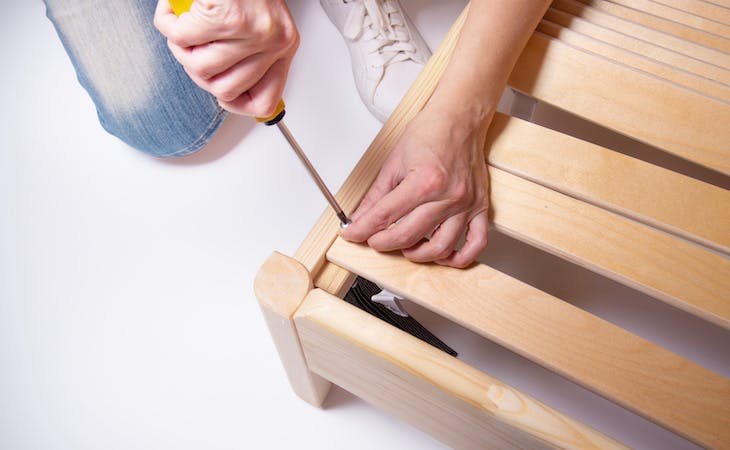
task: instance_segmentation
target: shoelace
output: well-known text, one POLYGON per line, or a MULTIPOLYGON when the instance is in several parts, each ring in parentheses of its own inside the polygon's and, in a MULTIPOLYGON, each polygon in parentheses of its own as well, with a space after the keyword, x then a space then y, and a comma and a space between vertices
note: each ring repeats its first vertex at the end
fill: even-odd
POLYGON ((391 0, 355 0, 355 4, 348 16, 345 23, 343 33, 348 39, 355 40, 361 39, 368 44, 365 48, 368 52, 368 63, 373 67, 384 67, 392 63, 407 60, 415 53, 416 47, 411 43, 409 34, 405 28, 405 22, 397 6, 391 0))

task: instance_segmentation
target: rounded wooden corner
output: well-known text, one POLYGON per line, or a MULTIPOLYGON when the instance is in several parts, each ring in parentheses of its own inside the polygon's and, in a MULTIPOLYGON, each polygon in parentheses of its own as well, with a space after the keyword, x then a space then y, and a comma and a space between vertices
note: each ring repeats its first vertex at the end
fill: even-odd
POLYGON ((281 316, 291 317, 303 299, 313 287, 312 279, 308 270, 297 260, 275 251, 264 263, 257 273, 254 282, 254 293, 262 307, 271 310, 281 316))

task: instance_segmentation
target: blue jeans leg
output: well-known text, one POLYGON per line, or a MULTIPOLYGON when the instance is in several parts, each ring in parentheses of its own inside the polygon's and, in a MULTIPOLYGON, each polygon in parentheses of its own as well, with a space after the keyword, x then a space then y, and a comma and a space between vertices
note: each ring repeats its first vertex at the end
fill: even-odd
POLYGON ((45 0, 48 18, 52 21, 75 68, 79 81, 89 94, 95 104, 100 122, 105 129, 131 146, 154 156, 183 156, 195 152, 208 142, 227 114, 218 104, 215 98, 195 85, 174 58, 167 47, 165 38, 152 26, 156 0, 45 0))

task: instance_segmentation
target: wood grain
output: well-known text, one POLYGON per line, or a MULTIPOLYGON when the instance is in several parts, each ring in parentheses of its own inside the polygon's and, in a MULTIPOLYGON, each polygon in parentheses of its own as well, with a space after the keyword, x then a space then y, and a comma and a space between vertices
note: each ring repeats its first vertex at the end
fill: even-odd
POLYGON ((723 23, 722 20, 728 18, 729 11, 722 8, 715 8, 714 11, 717 15, 709 18, 680 9, 668 6, 653 0, 610 0, 612 3, 619 4, 628 8, 634 9, 675 22, 710 33, 717 35, 726 39, 730 39, 730 27, 727 22, 723 23))
POLYGON ((656 30, 724 52, 730 52, 730 39, 701 29, 690 26, 618 4, 612 1, 604 0, 580 0, 584 3, 599 10, 610 14, 656 30))
POLYGON ((729 2, 724 7, 714 2, 703 0, 654 0, 658 3, 683 11, 702 17, 717 21, 726 24, 730 24, 730 8, 728 8, 729 2))
POLYGON ((730 87, 670 65, 643 56, 593 38, 561 26, 548 20, 542 20, 536 29, 548 36, 555 38, 568 45, 606 58, 630 68, 635 69, 694 91, 700 94, 709 96, 727 103, 730 108, 730 87))
POLYGON ((491 193, 494 226, 500 231, 655 297, 678 308, 730 330, 730 260, 669 235, 497 169, 490 167, 491 193))
POLYGON ((307 367, 293 320, 294 313, 312 287, 312 282, 308 272, 299 262, 275 251, 267 260, 257 274, 254 283, 254 290, 266 322, 293 390, 300 398, 317 407, 321 406, 332 384, 323 378, 309 371, 307 367))
POLYGON ((330 260, 494 341, 700 444, 711 447, 724 447, 730 442, 730 380, 723 377, 560 300, 484 265, 476 265, 464 270, 435 265, 411 263, 399 255, 379 253, 367 247, 338 239, 327 254, 330 260))
POLYGON ((619 153, 519 119, 497 114, 487 135, 486 152, 490 164, 505 171, 574 197, 616 212, 723 252, 730 253, 730 191, 697 180, 619 153))
POLYGON ((726 103, 637 71, 602 57, 569 46, 562 42, 536 32, 530 39, 510 78, 510 85, 525 93, 613 130, 725 174, 730 174, 730 128, 717 125, 730 123, 730 108, 726 103))
POLYGON ((730 69, 730 54, 666 33, 636 23, 613 15, 591 7, 576 0, 554 0, 552 8, 565 12, 589 22, 600 26, 680 53, 726 69, 730 69))
POLYGON ((625 448, 612 439, 542 404, 533 398, 377 319, 319 289, 314 289, 294 317, 308 363, 313 370, 369 402, 404 419, 455 448, 572 448, 576 449, 599 448, 625 448))
POLYGON ((674 49, 669 49, 648 41, 601 26, 559 10, 555 8, 549 8, 544 17, 548 21, 558 24, 575 32, 582 34, 654 60, 686 71, 711 80, 730 85, 730 71, 713 64, 708 63, 696 58, 682 53, 674 49))

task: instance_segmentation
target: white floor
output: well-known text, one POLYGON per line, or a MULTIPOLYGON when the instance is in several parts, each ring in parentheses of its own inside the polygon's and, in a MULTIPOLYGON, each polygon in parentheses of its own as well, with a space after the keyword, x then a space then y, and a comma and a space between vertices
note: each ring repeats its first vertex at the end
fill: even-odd
MULTIPOLYGON (((0 26, 0 250, 0 449, 167 449, 312 448, 327 449, 442 448, 434 439, 336 388, 323 411, 310 407, 292 394, 252 294, 252 282, 258 267, 274 249, 292 255, 326 204, 279 134, 242 117, 229 120, 211 145, 198 155, 179 161, 159 161, 136 152, 105 133, 98 124, 92 104, 80 86, 40 2, 4 2, 0 26)), ((286 89, 287 123, 333 190, 339 187, 381 125, 361 105, 353 86, 347 53, 339 35, 313 0, 290 0, 303 40, 286 89)), ((727 335, 631 291, 495 235, 486 260, 694 359, 728 376, 727 335), (563 271, 579 281, 568 286, 549 286, 553 271, 563 271), (652 321, 672 326, 653 328, 652 321)), ((464 354, 465 358, 553 405, 633 445, 644 448, 692 448, 687 442, 488 342, 453 327, 414 307, 414 311, 464 354)), ((465 2, 404 1, 431 46, 435 47, 465 2)))

